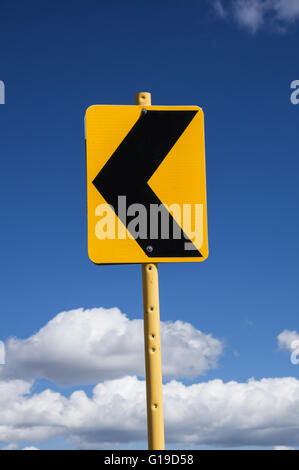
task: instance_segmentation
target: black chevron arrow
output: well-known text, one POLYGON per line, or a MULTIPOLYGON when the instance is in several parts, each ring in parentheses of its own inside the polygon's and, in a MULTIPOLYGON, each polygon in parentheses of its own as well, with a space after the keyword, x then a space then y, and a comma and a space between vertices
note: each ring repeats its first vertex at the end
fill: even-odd
POLYGON ((118 209, 118 196, 126 196, 126 207, 134 204, 141 204, 146 208, 147 218, 147 238, 136 238, 136 241, 149 258, 154 257, 203 257, 185 234, 147 183, 194 117, 197 111, 158 111, 142 110, 140 117, 116 150, 93 181, 94 185, 104 198, 108 204, 112 206, 117 215, 127 228, 129 223, 135 216, 124 216, 123 212, 118 209), (161 239, 161 217, 158 224, 158 238, 151 238, 150 229, 150 207, 153 203, 160 206, 161 214, 169 217, 169 239, 161 239), (180 238, 174 237, 176 233, 180 233, 180 238), (188 243, 189 249, 185 248, 188 243))

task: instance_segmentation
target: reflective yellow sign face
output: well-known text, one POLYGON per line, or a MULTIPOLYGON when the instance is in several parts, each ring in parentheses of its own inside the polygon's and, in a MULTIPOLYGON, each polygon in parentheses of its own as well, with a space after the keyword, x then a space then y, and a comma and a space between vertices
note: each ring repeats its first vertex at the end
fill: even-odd
POLYGON ((116 106, 96 105, 87 109, 86 118, 87 199, 88 219, 88 251, 90 259, 97 264, 141 263, 156 262, 197 262, 205 260, 208 255, 204 136, 204 119, 202 110, 194 106, 116 106))

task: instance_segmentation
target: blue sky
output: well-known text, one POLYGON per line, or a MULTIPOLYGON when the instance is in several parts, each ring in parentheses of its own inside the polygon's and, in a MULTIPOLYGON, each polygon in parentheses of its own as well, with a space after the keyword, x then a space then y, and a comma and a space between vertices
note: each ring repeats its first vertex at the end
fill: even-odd
MULTIPOLYGON (((210 256, 205 263, 164 264, 159 266, 161 321, 175 322, 180 319, 206 335, 211 334, 222 346, 222 353, 213 351, 214 366, 200 367, 192 378, 177 370, 173 377, 187 386, 218 380, 245 384, 253 376, 257 384, 264 379, 293 378, 293 386, 299 388, 299 367, 290 362, 291 349, 287 332, 298 332, 298 237, 299 233, 298 214, 298 147, 299 107, 290 102, 290 83, 299 78, 297 55, 299 4, 293 0, 263 2, 186 0, 139 2, 62 1, 47 4, 32 0, 0 3, 0 78, 5 84, 5 105, 0 105, 1 211, 1 319, 0 338, 4 343, 14 336, 20 341, 35 334, 59 313, 78 309, 117 308, 131 320, 142 318, 141 266, 93 266, 87 255, 85 147, 83 121, 86 108, 93 104, 133 104, 136 91, 151 91, 153 104, 201 106, 205 113, 208 219, 210 256)), ((115 436, 105 437, 105 428, 89 441, 78 434, 72 441, 68 432, 47 434, 39 443, 34 432, 21 434, 13 422, 9 440, 3 439, 3 447, 14 442, 17 446, 34 445, 40 448, 88 447, 91 443, 129 448, 136 437, 125 439, 115 429, 115 436)), ((22 376, 18 366, 10 377, 2 378, 5 388, 8 381, 22 380, 33 385, 31 397, 35 398, 47 388, 58 393, 61 400, 80 388, 89 396, 101 376, 87 384, 76 380, 76 369, 67 385, 44 374, 22 376)), ((299 446, 299 426, 293 438, 244 436, 242 443, 201 436, 193 443, 185 435, 171 436, 170 445, 219 447, 272 447, 279 445, 299 446)), ((299 410, 295 397, 289 407, 299 410)), ((147 446, 142 440, 136 446, 147 446)), ((109 377, 103 376, 104 387, 109 377)))

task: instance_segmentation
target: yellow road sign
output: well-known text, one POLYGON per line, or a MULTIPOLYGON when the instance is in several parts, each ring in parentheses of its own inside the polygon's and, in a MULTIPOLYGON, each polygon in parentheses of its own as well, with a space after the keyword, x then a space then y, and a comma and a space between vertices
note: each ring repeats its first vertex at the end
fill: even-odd
POLYGON ((87 109, 85 119, 86 135, 87 184, 88 234, 88 251, 90 259, 97 264, 177 262, 196 262, 206 260, 208 252, 204 135, 204 119, 202 110, 195 106, 119 106, 95 105, 87 109))

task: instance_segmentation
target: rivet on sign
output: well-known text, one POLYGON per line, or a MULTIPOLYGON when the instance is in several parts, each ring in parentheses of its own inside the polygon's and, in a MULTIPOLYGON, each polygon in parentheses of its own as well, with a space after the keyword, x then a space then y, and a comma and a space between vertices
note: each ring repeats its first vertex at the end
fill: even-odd
POLYGON ((153 251, 153 247, 150 245, 146 247, 146 251, 150 253, 154 252, 153 251))
POLYGON ((142 114, 146 114, 147 113, 147 109, 143 108, 141 111, 142 114))

